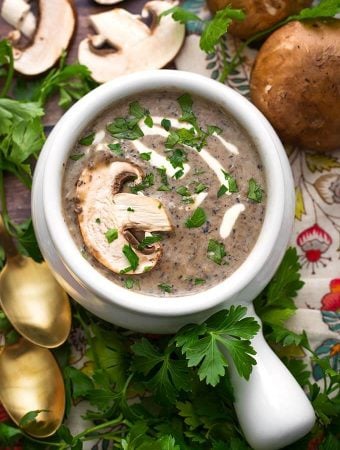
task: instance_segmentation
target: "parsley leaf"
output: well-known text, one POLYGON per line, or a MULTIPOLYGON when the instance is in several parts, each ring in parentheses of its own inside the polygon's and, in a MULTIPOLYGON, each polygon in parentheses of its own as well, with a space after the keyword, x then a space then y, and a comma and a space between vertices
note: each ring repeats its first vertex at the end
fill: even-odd
POLYGON ((126 279, 125 279, 124 283, 124 287, 128 289, 132 289, 134 287, 135 281, 133 278, 128 278, 126 279))
POLYGON ((144 153, 140 153, 140 155, 139 155, 142 160, 146 161, 150 161, 151 157, 151 152, 146 152, 144 153))
POLYGON ((206 214, 202 207, 198 207, 188 219, 186 220, 185 225, 188 228, 197 228, 202 226, 206 221, 206 214))
POLYGON ((187 367, 185 361, 176 359, 172 357, 172 349, 168 348, 163 354, 145 338, 134 343, 131 348, 135 356, 133 362, 133 366, 134 370, 145 375, 151 374, 151 377, 145 381, 145 385, 157 395, 161 402, 170 403, 175 402, 179 390, 189 391, 191 389, 189 377, 188 376, 189 372, 187 367))
POLYGON ((228 192, 235 193, 239 191, 237 183, 235 178, 228 173, 223 170, 222 171, 224 176, 228 184, 227 188, 228 192))
POLYGON ((134 270, 133 271, 137 269, 139 262, 139 258, 137 254, 135 253, 130 244, 129 245, 125 244, 122 251, 123 253, 126 257, 130 265, 127 269, 124 269, 124 273, 126 271, 134 270))
POLYGON ((79 144, 84 146, 88 146, 92 144, 94 140, 95 136, 95 132, 92 132, 79 140, 79 144))
POLYGON ((217 11, 215 15, 212 20, 208 21, 203 31, 200 41, 200 48, 206 52, 209 53, 213 52, 220 39, 227 31, 229 26, 233 20, 241 21, 245 19, 246 15, 242 10, 237 10, 228 7, 221 10, 217 11))
POLYGON ((169 119, 163 118, 161 122, 161 126, 167 131, 169 131, 171 127, 171 121, 169 119))
POLYGON ((252 367, 256 362, 252 355, 255 355, 255 351, 252 347, 250 341, 261 328, 254 318, 250 317, 245 317, 247 308, 239 306, 236 307, 232 306, 229 310, 222 310, 212 316, 203 324, 199 326, 195 325, 190 325, 186 326, 179 331, 174 338, 177 346, 187 358, 189 367, 198 367, 198 374, 201 381, 206 380, 206 383, 215 386, 219 381, 221 376, 225 375, 225 367, 228 367, 228 363, 224 353, 225 350, 232 358, 239 375, 249 380, 252 367))
POLYGON ((143 178, 142 182, 136 185, 132 186, 131 187, 130 189, 132 193, 136 193, 140 191, 144 190, 154 185, 154 175, 153 173, 149 173, 144 177, 143 178))
POLYGON ((186 186, 179 186, 176 190, 177 193, 182 196, 191 196, 191 194, 189 190, 186 186))
POLYGON ((163 291, 163 292, 170 293, 172 292, 173 288, 173 286, 165 283, 162 283, 158 284, 159 289, 163 291))
POLYGON ((227 255, 224 244, 217 241, 218 240, 210 239, 208 243, 207 254, 208 258, 215 262, 215 263, 219 265, 225 264, 227 263, 223 260, 227 255))
POLYGON ((173 149, 170 157, 168 157, 168 158, 171 164, 174 168, 179 168, 183 169, 184 166, 183 165, 187 160, 187 156, 185 151, 180 149, 174 149, 174 151, 173 149))
POLYGON ((138 249, 144 249, 145 247, 152 246, 153 244, 162 240, 162 236, 157 234, 152 234, 154 235, 144 237, 138 246, 138 249))
POLYGON ((128 119, 119 117, 115 119, 109 124, 108 124, 106 128, 111 135, 117 139, 121 139, 134 140, 138 139, 144 136, 144 134, 138 124, 138 119, 128 119))
POLYGON ((79 154, 74 154, 69 156, 69 160, 70 159, 74 161, 77 161, 84 157, 85 155, 85 153, 77 153, 79 154))
POLYGON ((331 18, 335 16, 336 14, 340 13, 340 5, 339 0, 321 0, 319 3, 312 7, 303 9, 297 14, 289 17, 290 20, 305 20, 314 19, 331 18))
POLYGON ((200 17, 199 17, 195 14, 183 8, 176 6, 173 7, 165 11, 160 14, 160 17, 166 16, 171 14, 173 19, 176 21, 180 22, 181 24, 185 24, 190 21, 201 21, 200 17))
POLYGON ((254 202, 260 203, 262 200, 263 194, 264 192, 260 185, 252 178, 248 181, 248 192, 247 197, 251 200, 256 201, 254 202))
POLYGON ((108 144, 108 147, 114 154, 118 156, 122 156, 124 154, 121 145, 119 143, 115 143, 113 144, 108 144))
POLYGON ((198 194, 208 189, 208 186, 202 183, 198 183, 195 188, 195 193, 198 194))
POLYGON ((114 240, 118 239, 118 229, 114 228, 110 228, 112 229, 108 229, 105 233, 105 236, 107 240, 108 243, 112 243, 114 240))

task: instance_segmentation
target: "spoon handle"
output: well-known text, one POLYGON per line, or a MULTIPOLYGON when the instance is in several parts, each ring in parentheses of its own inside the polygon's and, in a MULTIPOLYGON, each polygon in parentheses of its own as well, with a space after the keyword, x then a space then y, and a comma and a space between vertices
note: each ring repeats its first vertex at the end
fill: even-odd
POLYGON ((6 229, 2 216, 1 214, 0 216, 0 243, 4 248, 6 255, 7 259, 13 258, 17 256, 18 255, 18 251, 13 241, 13 240, 6 229))

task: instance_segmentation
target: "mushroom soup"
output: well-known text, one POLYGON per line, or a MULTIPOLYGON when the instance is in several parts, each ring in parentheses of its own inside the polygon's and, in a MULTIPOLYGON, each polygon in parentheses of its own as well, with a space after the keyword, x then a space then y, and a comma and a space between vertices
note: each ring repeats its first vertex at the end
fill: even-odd
POLYGON ((84 257, 107 278, 130 289, 153 295, 182 295, 196 293, 220 283, 233 273, 247 258, 257 239, 263 222, 265 209, 265 179, 260 159, 253 143, 244 130, 222 108, 198 97, 176 92, 155 91, 125 99, 113 105, 88 127, 71 153, 66 164, 63 185, 64 213, 69 230, 84 257))

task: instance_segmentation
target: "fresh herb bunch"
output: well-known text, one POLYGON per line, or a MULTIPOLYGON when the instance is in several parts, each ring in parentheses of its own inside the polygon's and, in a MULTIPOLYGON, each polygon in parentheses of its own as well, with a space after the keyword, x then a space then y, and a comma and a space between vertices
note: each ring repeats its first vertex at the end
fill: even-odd
MULTIPOLYGON (((75 404, 82 399, 89 401, 89 408, 83 417, 94 422, 93 426, 73 436, 65 422, 54 437, 40 441, 25 435, 20 429, 11 424, 0 423, 0 443, 7 445, 22 441, 25 450, 54 449, 81 449, 87 440, 102 441, 101 449, 111 448, 136 450, 250 450, 240 430, 233 406, 233 394, 223 349, 237 353, 239 362, 237 367, 241 375, 247 377, 253 363, 253 354, 249 340, 258 330, 258 324, 251 318, 244 317, 245 308, 233 307, 228 311, 221 311, 210 318, 203 325, 187 325, 174 336, 143 336, 117 328, 93 316, 77 305, 73 305, 74 325, 78 332, 84 333, 87 341, 87 363, 81 370, 69 365, 70 343, 54 351, 63 372, 66 388, 66 418, 75 404)), ((320 443, 319 450, 338 450, 336 421, 339 408, 339 376, 331 367, 328 358, 319 358, 311 351, 305 333, 299 335, 288 330, 284 325, 285 320, 293 315, 296 309, 294 299, 303 285, 300 278, 298 257, 295 249, 289 249, 274 278, 257 298, 255 304, 257 312, 263 321, 266 339, 272 344, 287 366, 309 395, 317 414, 317 423, 310 435, 286 449, 303 450, 309 448, 308 443, 312 438, 320 443), (320 367, 324 378, 322 388, 309 381, 311 376, 310 370, 302 360, 293 357, 297 349, 310 355, 312 364, 320 367)), ((6 330, 8 335, 10 326, 2 314, 0 318, 0 330, 6 330)), ((24 420, 34 420, 38 412, 32 412, 24 420)))
POLYGON ((330 19, 340 12, 340 0, 320 0, 319 4, 312 7, 303 9, 298 13, 280 21, 268 29, 255 34, 240 44, 231 60, 228 62, 223 44, 223 40, 232 21, 241 21, 245 19, 246 15, 242 10, 228 7, 218 11, 210 20, 204 20, 195 14, 181 7, 177 6, 171 8, 160 15, 160 17, 171 14, 173 19, 183 24, 190 22, 200 22, 204 25, 200 41, 200 48, 208 54, 214 53, 220 47, 223 60, 223 69, 219 81, 224 82, 228 77, 243 60, 243 52, 246 47, 261 39, 282 26, 292 21, 302 21, 322 19, 330 19))
MULTIPOLYGON (((85 66, 78 64, 66 65, 66 53, 62 56, 59 67, 51 70, 45 77, 32 81, 27 81, 21 78, 17 78, 16 82, 13 81, 14 67, 12 48, 8 40, 1 40, 0 45, 0 195, 2 207, 2 216, 6 227, 10 234, 17 239, 20 251, 24 254, 32 257, 39 262, 42 258, 35 239, 31 218, 19 225, 13 223, 10 219, 7 211, 3 172, 9 172, 21 181, 28 189, 32 185, 32 166, 37 158, 45 140, 44 128, 42 120, 45 113, 44 108, 49 98, 54 94, 58 94, 59 98, 58 102, 59 106, 65 109, 96 86, 91 78, 89 70, 85 66)), ((4 258, 3 251, 1 255, 2 262, 4 258)))

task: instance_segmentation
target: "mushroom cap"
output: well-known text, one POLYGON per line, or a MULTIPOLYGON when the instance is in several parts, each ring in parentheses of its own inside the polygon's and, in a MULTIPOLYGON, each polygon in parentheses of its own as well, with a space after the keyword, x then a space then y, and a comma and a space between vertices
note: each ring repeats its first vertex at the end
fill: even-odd
POLYGON ((306 148, 325 151, 339 148, 340 142, 340 116, 339 112, 340 100, 340 19, 324 22, 318 21, 303 23, 295 21, 284 26, 273 33, 266 41, 259 51, 252 71, 250 87, 252 101, 265 115, 285 142, 295 144, 306 148))
POLYGON ((137 195, 119 191, 123 182, 135 177, 137 183, 142 180, 142 170, 132 162, 107 159, 84 169, 79 178, 76 190, 79 214, 78 219, 81 233, 85 244, 89 252, 102 264, 110 270, 116 273, 120 273, 130 265, 123 251, 124 246, 130 244, 139 259, 138 268, 128 274, 139 274, 151 269, 156 265, 162 254, 162 248, 157 242, 144 250, 138 248, 139 242, 133 232, 172 231, 172 225, 163 206, 159 200, 141 195, 137 195), (110 243, 105 234, 107 231, 113 229, 117 230, 117 238, 110 243))
POLYGON ((242 9, 246 14, 246 18, 242 21, 234 21, 230 26, 228 30, 231 34, 242 39, 246 39, 252 36, 256 33, 265 30, 269 28, 281 20, 300 11, 301 9, 310 5, 313 0, 207 0, 208 7, 213 13, 228 6, 238 9, 242 9))
POLYGON ((30 45, 22 49, 18 49, 14 48, 14 68, 20 73, 31 76, 41 74, 53 66, 60 57, 62 53, 68 46, 74 31, 76 19, 71 0, 39 0, 39 18, 37 28, 30 45))
POLYGON ((111 52, 106 49, 101 51, 95 48, 94 38, 90 36, 82 41, 79 46, 78 53, 79 61, 91 70, 93 78, 99 82, 105 82, 122 75, 143 70, 161 68, 174 58, 180 49, 184 40, 185 32, 185 26, 174 21, 170 15, 163 17, 158 22, 158 16, 174 5, 166 1, 155 0, 146 3, 142 11, 142 16, 147 17, 152 14, 153 22, 150 28, 141 21, 139 16, 134 15, 120 8, 116 8, 110 11, 90 16, 90 22, 98 34, 103 37, 114 48, 111 52))

